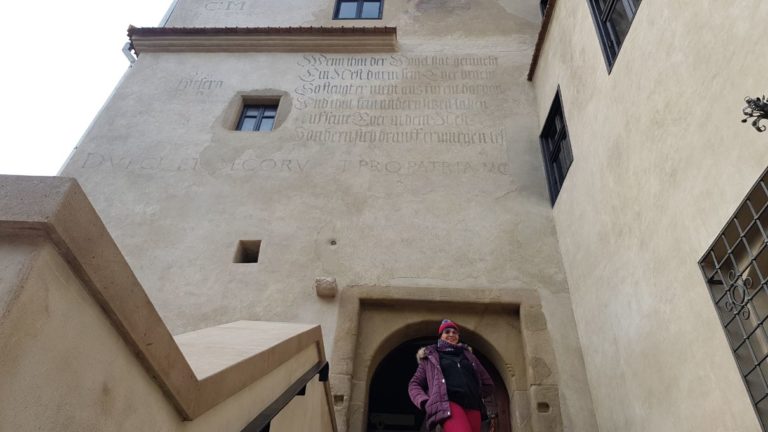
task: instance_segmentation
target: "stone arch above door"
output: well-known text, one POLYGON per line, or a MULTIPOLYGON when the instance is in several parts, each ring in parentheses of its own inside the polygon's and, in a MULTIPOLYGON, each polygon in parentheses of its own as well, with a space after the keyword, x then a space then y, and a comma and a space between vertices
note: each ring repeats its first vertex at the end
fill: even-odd
POLYGON ((331 382, 337 419, 341 430, 364 430, 369 383, 377 366, 388 352, 405 340, 436 333, 440 319, 447 318, 455 320, 461 327, 464 341, 482 351, 500 373, 512 400, 510 407, 513 431, 562 431, 557 372, 550 337, 537 293, 531 290, 382 287, 347 287, 342 293, 331 367, 331 382))

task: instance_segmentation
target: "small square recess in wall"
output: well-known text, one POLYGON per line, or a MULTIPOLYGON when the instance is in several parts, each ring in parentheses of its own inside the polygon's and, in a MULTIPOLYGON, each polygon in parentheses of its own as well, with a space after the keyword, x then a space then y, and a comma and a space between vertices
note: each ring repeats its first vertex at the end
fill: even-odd
POLYGON ((261 244, 261 240, 240 240, 238 243, 234 258, 234 263, 258 263, 261 244))

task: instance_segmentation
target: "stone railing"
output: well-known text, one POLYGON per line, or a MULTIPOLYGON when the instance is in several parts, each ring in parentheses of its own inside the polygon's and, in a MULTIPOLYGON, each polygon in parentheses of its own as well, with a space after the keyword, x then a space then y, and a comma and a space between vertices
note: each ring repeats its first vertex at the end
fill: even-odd
POLYGON ((69 178, 0 176, 0 369, 0 430, 76 430, 251 431, 271 424, 271 430, 336 431, 320 326, 299 324, 241 321, 176 336, 172 336, 77 182, 69 178))

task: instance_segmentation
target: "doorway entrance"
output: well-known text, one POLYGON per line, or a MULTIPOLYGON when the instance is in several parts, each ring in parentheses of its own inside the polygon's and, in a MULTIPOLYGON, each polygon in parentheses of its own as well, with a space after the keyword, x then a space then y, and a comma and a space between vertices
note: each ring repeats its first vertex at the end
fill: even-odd
MULTIPOLYGON (((369 388, 366 431, 371 432, 419 432, 424 421, 424 413, 417 409, 411 402, 408 395, 408 384, 417 367, 416 354, 419 348, 436 343, 437 336, 427 336, 408 340, 402 343, 389 352, 378 365, 371 379, 369 388)), ((505 385, 499 373, 483 354, 476 349, 472 349, 474 353, 488 372, 495 384, 495 395, 499 413, 497 432, 512 432, 509 408, 509 396, 505 385)))

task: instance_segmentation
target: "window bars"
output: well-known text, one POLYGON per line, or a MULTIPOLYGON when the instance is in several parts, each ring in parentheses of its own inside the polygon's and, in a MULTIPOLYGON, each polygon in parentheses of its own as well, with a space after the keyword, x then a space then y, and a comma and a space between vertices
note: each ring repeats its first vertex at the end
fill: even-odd
POLYGON ((768 170, 759 180, 699 263, 737 365, 763 429, 768 428, 768 329, 766 323, 768 319, 768 246, 768 170))

